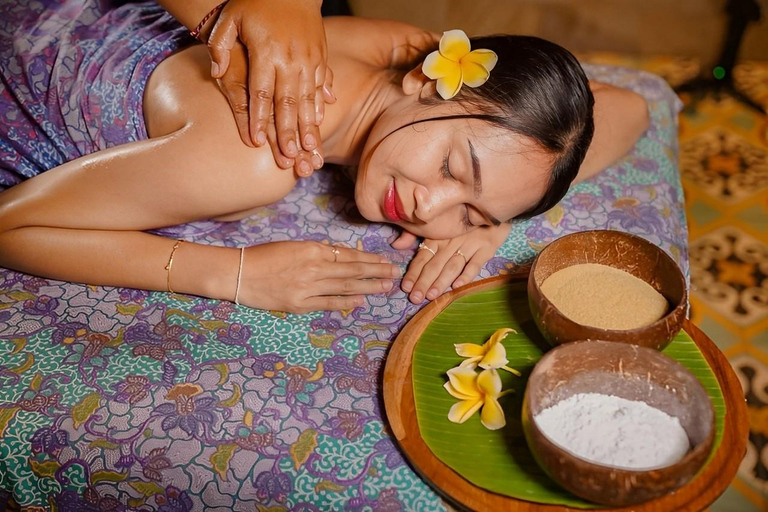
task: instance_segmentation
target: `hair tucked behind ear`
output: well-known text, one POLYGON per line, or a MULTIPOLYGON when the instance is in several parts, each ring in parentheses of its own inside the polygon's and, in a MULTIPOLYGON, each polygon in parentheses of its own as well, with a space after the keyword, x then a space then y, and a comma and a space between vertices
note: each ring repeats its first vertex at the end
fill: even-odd
MULTIPOLYGON (((498 62, 486 83, 476 88, 464 87, 451 101, 456 101, 465 107, 470 118, 477 118, 532 139, 553 157, 553 165, 547 190, 539 202, 516 218, 524 218, 540 214, 553 207, 564 196, 582 164, 594 132, 593 112, 594 98, 582 67, 571 53, 558 45, 539 38, 526 36, 497 35, 471 39, 472 47, 493 50, 498 56, 498 62)), ((429 104, 445 101, 436 96, 421 99, 422 103, 429 104)), ((418 65, 429 52, 425 52, 412 66, 418 65)))

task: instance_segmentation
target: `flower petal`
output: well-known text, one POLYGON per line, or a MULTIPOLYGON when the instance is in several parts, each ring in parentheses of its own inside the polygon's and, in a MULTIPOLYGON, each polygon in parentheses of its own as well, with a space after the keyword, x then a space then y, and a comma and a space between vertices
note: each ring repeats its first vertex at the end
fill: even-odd
POLYGON ((483 401, 478 398, 474 400, 466 400, 458 402, 452 406, 448 414, 448 418, 451 422, 458 423, 463 423, 468 419, 483 405, 483 401))
POLYGON ((469 395, 460 392, 454 388, 450 382, 444 383, 444 387, 449 394, 456 398, 460 400, 472 400, 478 398, 479 394, 469 395))
POLYGON ((504 345, 500 343, 497 343, 492 345, 478 364, 482 369, 495 369, 500 368, 510 363, 506 357, 506 351, 504 345))
POLYGON ((481 412, 481 423, 490 430, 496 430, 505 426, 506 422, 503 410, 497 400, 493 398, 487 398, 484 402, 482 411, 481 412))
POLYGON ((481 396, 477 386, 477 382, 478 376, 473 367, 457 367, 452 369, 448 370, 447 374, 449 379, 449 382, 455 391, 466 396, 479 397, 481 396))
POLYGON ((460 71, 460 63, 448 59, 443 56, 437 51, 434 51, 428 55, 422 65, 422 71, 429 79, 438 79, 449 75, 453 75, 460 71))
POLYGON ((471 62, 479 65, 486 69, 489 72, 493 70, 498 61, 498 56, 494 51, 486 49, 477 49, 472 51, 461 59, 462 64, 466 62, 471 62))
POLYGON ((462 357, 469 357, 482 356, 485 354, 485 350, 483 346, 478 344, 470 343, 464 343, 460 344, 454 344, 455 349, 457 354, 462 357))
POLYGON ((459 367, 470 367, 474 370, 477 366, 477 363, 481 360, 483 356, 476 356, 464 360, 462 363, 460 363, 459 367))
POLYGON ((476 383, 477 388, 487 397, 492 398, 498 397, 502 389, 502 385, 500 377, 496 369, 488 369, 483 371, 477 376, 476 383))
POLYGON ((461 58, 470 53, 471 48, 469 39, 464 30, 456 29, 444 32, 440 40, 439 47, 440 54, 448 59, 458 62, 461 58))
POLYGON ((446 76, 437 80, 437 92, 443 99, 448 100, 455 96, 459 91, 462 85, 462 75, 460 66, 455 74, 446 76))
POLYGON ((503 328, 495 331, 489 340, 488 340, 485 345, 487 349, 489 345, 494 345, 501 342, 509 333, 518 333, 514 329, 508 328, 503 328))
POLYGON ((470 87, 478 87, 485 83, 491 74, 482 66, 478 64, 470 62, 465 62, 462 59, 461 65, 462 69, 463 83, 470 87))

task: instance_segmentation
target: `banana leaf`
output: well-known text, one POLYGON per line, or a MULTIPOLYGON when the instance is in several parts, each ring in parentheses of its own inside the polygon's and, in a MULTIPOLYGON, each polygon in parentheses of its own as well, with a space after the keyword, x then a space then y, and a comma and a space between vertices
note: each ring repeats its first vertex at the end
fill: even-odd
MULTIPOLYGON (((598 507, 563 490, 547 477, 536 463, 526 444, 521 425, 522 400, 527 378, 536 363, 549 347, 536 329, 527 302, 526 283, 521 281, 466 296, 455 301, 430 323, 421 336, 415 348, 412 363, 413 388, 419 429, 424 441, 437 458, 477 486, 496 493, 537 503, 563 505, 585 509, 598 507), (514 388, 514 393, 500 399, 508 423, 503 429, 492 431, 482 427, 478 413, 461 425, 447 420, 448 411, 456 400, 443 389, 447 371, 463 361, 455 352, 453 344, 468 342, 482 344, 496 329, 511 326, 518 334, 510 333, 503 341, 511 367, 521 371, 522 378, 500 370, 504 389, 514 388)), ((716 435, 712 455, 722 440, 725 405, 717 380, 697 346, 685 332, 680 332, 663 353, 685 366, 699 379, 711 398, 716 414, 716 435)))

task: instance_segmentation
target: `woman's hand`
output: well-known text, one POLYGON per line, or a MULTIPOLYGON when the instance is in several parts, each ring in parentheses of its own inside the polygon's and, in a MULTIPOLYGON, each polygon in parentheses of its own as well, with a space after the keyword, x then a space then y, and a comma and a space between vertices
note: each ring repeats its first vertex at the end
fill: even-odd
MULTIPOLYGON (((419 249, 410 264, 401 284, 401 288, 407 293, 412 303, 420 304, 425 298, 433 300, 446 291, 449 286, 455 288, 472 281, 478 274, 485 263, 493 257, 509 235, 511 224, 505 223, 498 226, 478 228, 464 235, 448 240, 435 240, 425 239, 422 244, 434 251, 434 255, 425 248, 419 249)), ((395 249, 403 249, 412 245, 417 238, 413 235, 405 231, 392 245, 395 249)))
POLYGON ((294 242, 274 242, 247 248, 245 252, 240 293, 240 303, 256 308, 301 313, 319 310, 335 310, 352 309, 365 303, 365 295, 385 293, 393 288, 393 279, 400 276, 400 269, 380 256, 352 249, 306 241, 294 242))
MULTIPOLYGON (((326 64, 326 41, 319 0, 230 0, 221 11, 208 39, 208 44, 212 60, 212 76, 221 80, 233 110, 241 137, 246 144, 260 146, 266 144, 269 137, 270 115, 273 111, 277 143, 273 145, 284 159, 277 164, 293 163, 300 155, 303 147, 304 152, 320 151, 320 139, 318 127, 324 116, 325 103, 333 103, 332 76, 326 64), (241 43, 246 64, 233 65, 232 51, 241 43)), ((299 175, 312 174, 310 169, 299 175)))

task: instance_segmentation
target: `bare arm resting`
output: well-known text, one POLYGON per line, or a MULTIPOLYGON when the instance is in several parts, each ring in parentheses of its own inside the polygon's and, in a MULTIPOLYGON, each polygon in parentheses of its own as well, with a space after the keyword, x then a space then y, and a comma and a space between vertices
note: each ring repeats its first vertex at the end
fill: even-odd
POLYGON ((590 81, 590 85, 595 99, 594 110, 595 131, 592 142, 575 181, 579 182, 590 178, 608 167, 629 152, 649 126, 649 114, 646 100, 639 94, 598 82, 590 81))
MULTIPOLYGON (((165 137, 133 143, 77 159, 0 193, 0 265, 35 275, 67 281, 165 291, 167 276, 165 269, 174 241, 141 231, 241 211, 280 199, 293 185, 293 180, 276 187, 274 175, 267 187, 264 180, 274 165, 268 149, 252 149, 240 144, 230 120, 230 129, 218 140, 210 127, 189 125, 165 137), (221 154, 213 155, 207 148, 218 145, 221 154)), ((398 270, 378 256, 348 249, 342 250, 336 263, 330 247, 308 242, 289 242, 280 244, 268 244, 247 248, 240 297, 242 303, 252 307, 298 312, 323 309, 347 309, 362 304, 363 295, 388 291, 398 270)), ((227 300, 234 299, 240 250, 187 243, 180 246, 173 261, 172 284, 174 291, 227 300)), ((272 170, 275 175, 285 177, 286 173, 272 170)))

